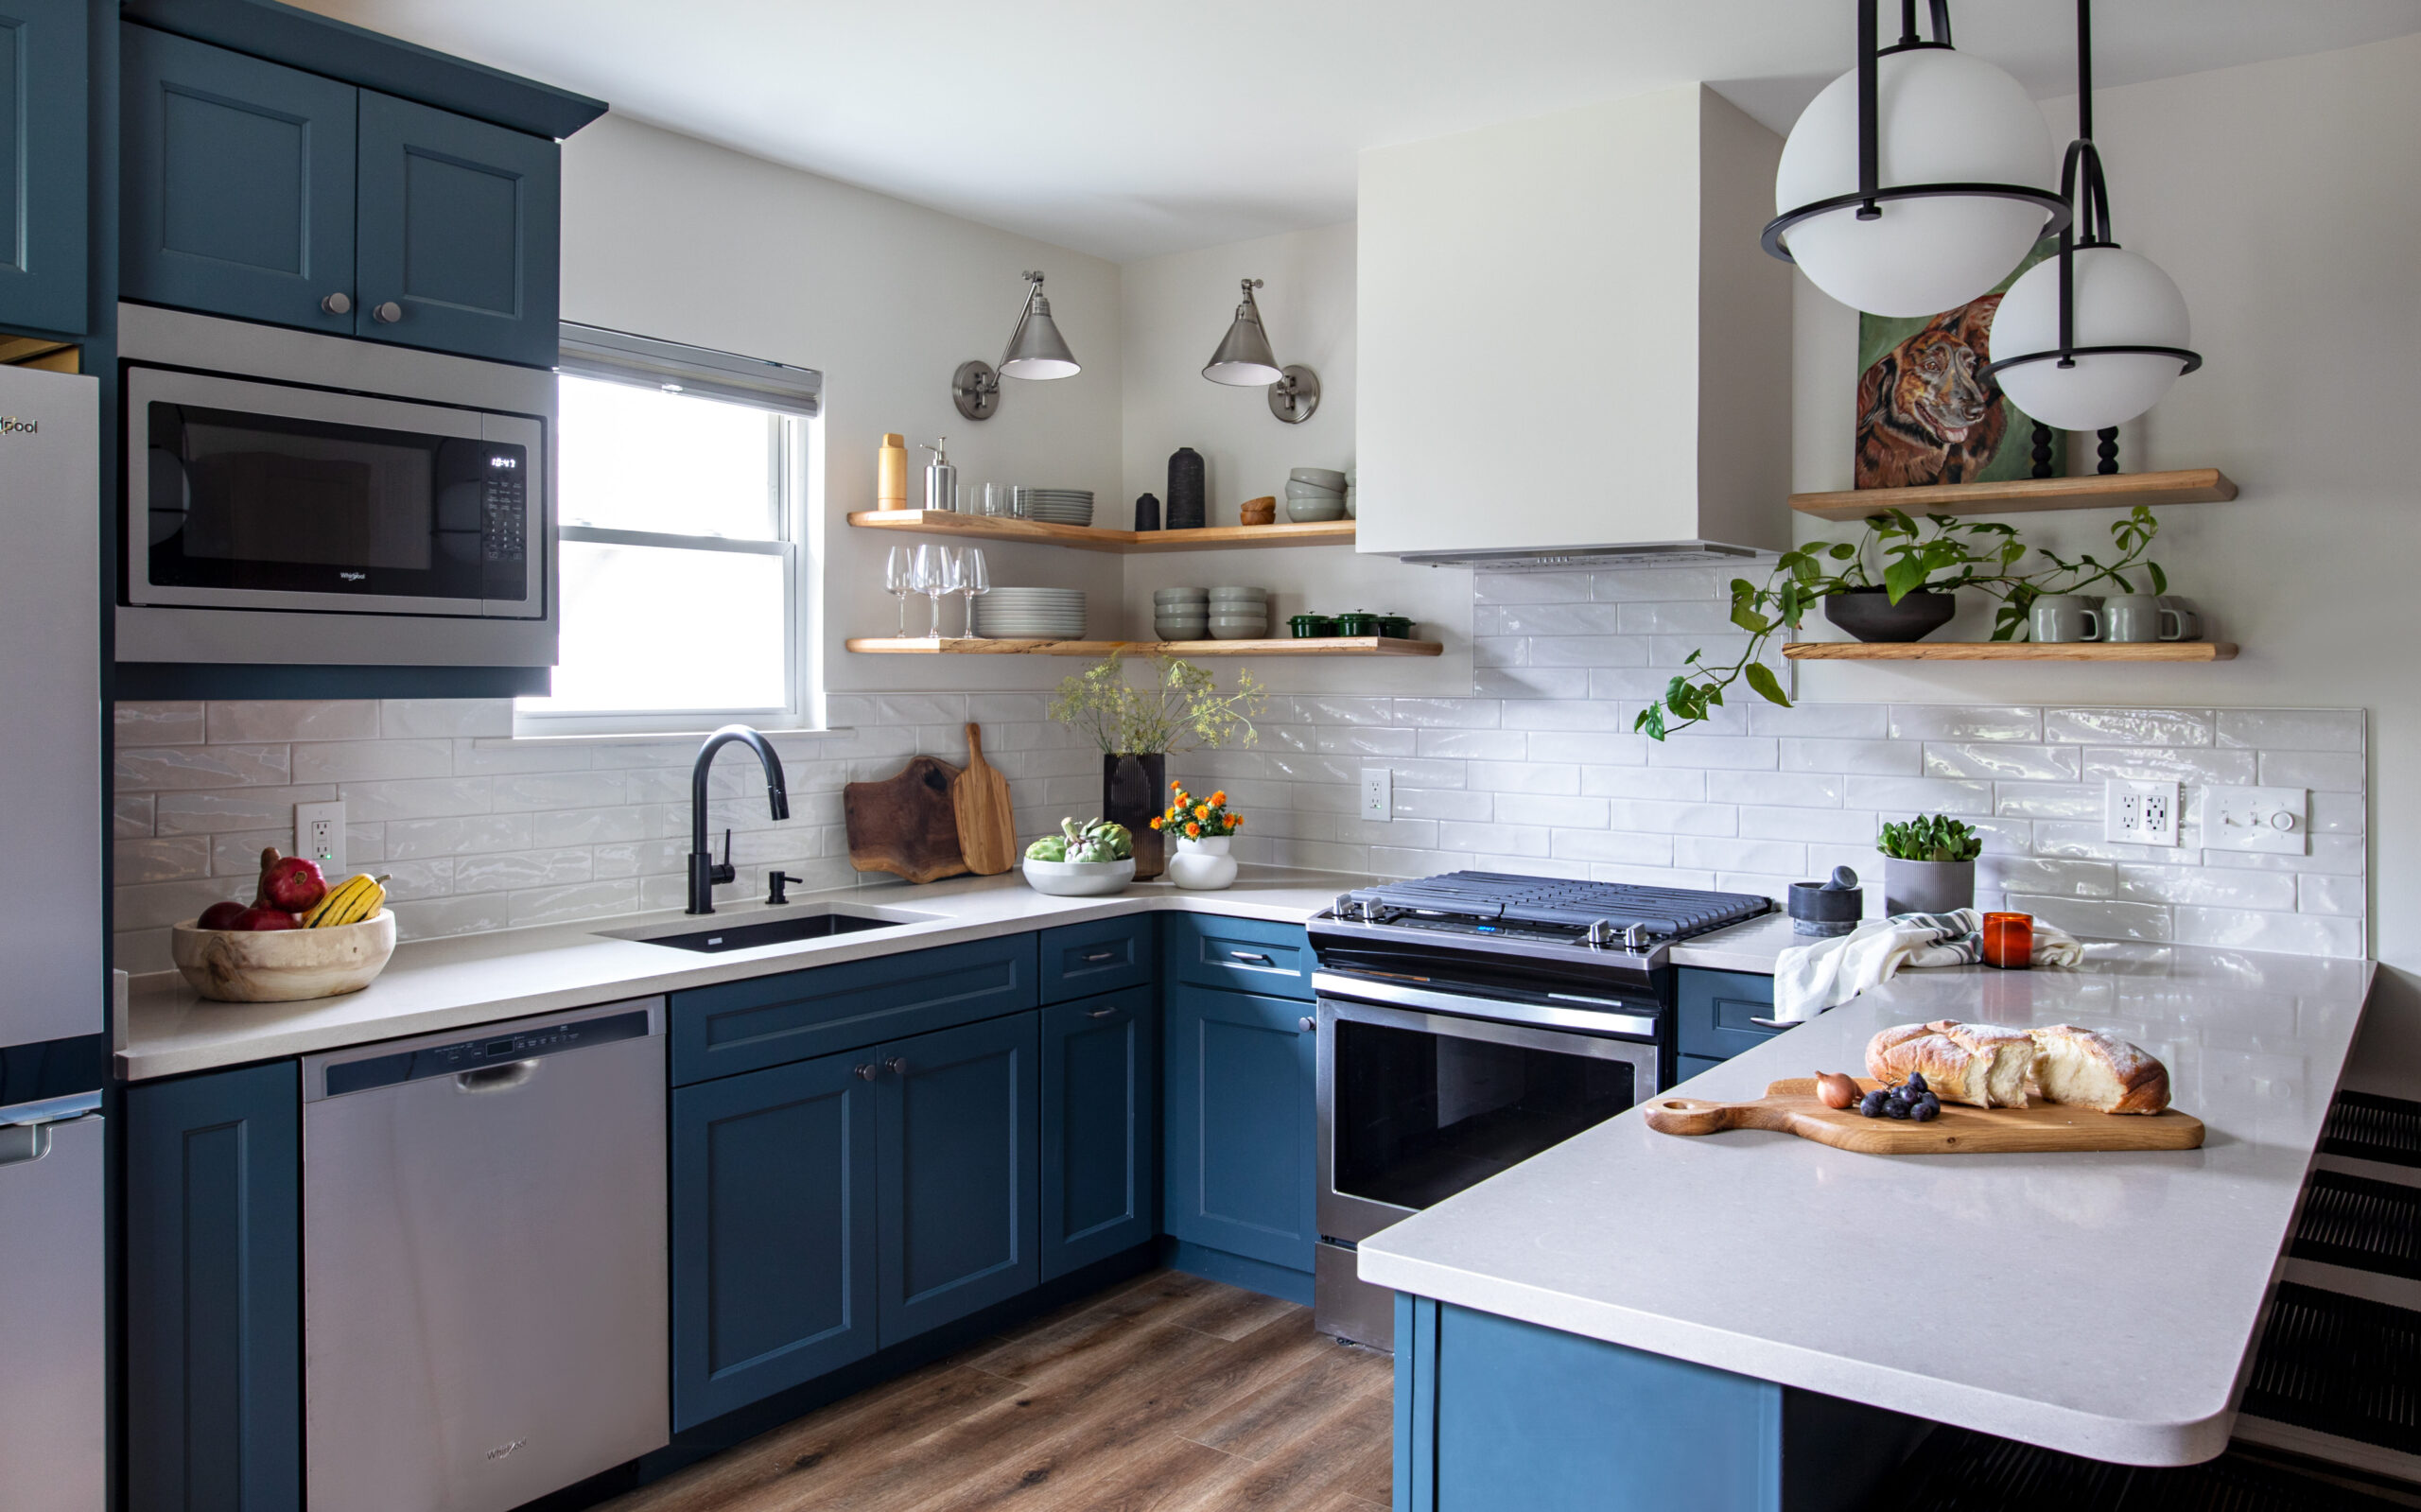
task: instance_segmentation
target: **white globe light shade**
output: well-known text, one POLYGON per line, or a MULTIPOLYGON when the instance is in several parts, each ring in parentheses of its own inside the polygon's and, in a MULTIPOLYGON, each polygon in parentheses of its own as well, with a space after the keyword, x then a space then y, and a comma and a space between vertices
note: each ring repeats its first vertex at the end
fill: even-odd
MULTIPOLYGON (((2054 358, 2000 370, 1994 376, 2011 401, 2033 419, 2063 430, 2088 431, 2116 426, 2143 413, 2161 399, 2184 369, 2184 359, 2156 354, 2078 355, 2073 368, 2062 369, 2054 358)), ((2074 253, 2073 336, 2075 346, 2144 345, 2191 349, 2191 333, 2186 303, 2171 279, 2151 260, 2119 247, 2086 247, 2074 253)), ((1990 333, 1990 351, 1995 360, 2059 349, 2059 262, 2048 258, 2023 274, 2003 297, 1990 333)))
MULTIPOLYGON (((1881 201, 1879 218, 1859 220, 1855 203, 1799 222, 1781 238, 1798 266, 1824 293, 1857 309, 1886 316, 1929 316, 1954 309, 1987 292, 2018 265, 2042 234, 2050 211, 2041 203, 2006 197, 1917 197, 1881 201)), ((2054 146, 2044 115, 2015 79, 1995 66, 1950 49, 1923 48, 1883 56, 1877 64, 1879 187, 1961 182, 2006 184, 2051 191, 2056 185, 2054 146)), ((1830 83, 1801 115, 1785 144, 1776 179, 1777 214, 1858 191, 1857 78, 1855 69, 1830 83)))

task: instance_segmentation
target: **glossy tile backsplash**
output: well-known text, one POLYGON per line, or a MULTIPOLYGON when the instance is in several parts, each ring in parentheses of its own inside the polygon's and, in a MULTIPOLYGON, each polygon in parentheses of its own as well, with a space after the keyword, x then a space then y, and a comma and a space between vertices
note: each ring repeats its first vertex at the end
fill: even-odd
MULTIPOLYGON (((1845 862, 1880 884, 1872 838, 1880 822, 1924 810, 1962 815, 1987 835, 1978 902, 2031 912, 2081 934, 2357 957, 2366 953, 2363 711, 1916 704, 1732 705, 1713 727, 1656 744, 1629 732, 1633 714, 1696 648, 1728 654, 1718 582, 1698 568, 1478 579, 1472 697, 1274 697, 1256 747, 1172 757, 1172 776, 1226 786, 1248 817, 1238 853, 1250 861, 1412 876, 1465 866, 1770 893, 1845 862), (2211 783, 2308 788, 2311 853, 2301 857, 2202 849, 2200 797, 2211 783), (2184 784, 2186 824, 2175 849, 2102 841, 2103 780, 2112 776, 2171 778, 2184 784), (1395 816, 1383 824, 1356 817, 1360 770, 1391 768, 1395 816)), ((116 717, 116 964, 136 971, 165 968, 167 925, 249 889, 261 847, 291 848, 293 804, 340 798, 348 805, 348 864, 387 873, 403 933, 423 938, 681 906, 694 739, 516 743, 504 701, 121 704, 116 717)), ((769 821, 755 762, 727 751, 716 769, 712 824, 734 830, 735 897, 761 895, 763 873, 777 867, 825 888, 866 880, 847 865, 839 791, 846 781, 888 775, 918 750, 964 759, 963 721, 982 722, 987 758, 1010 777, 1021 840, 1099 808, 1099 755, 1044 719, 1044 695, 966 693, 832 698, 829 734, 775 736, 790 774, 793 819, 769 821)))

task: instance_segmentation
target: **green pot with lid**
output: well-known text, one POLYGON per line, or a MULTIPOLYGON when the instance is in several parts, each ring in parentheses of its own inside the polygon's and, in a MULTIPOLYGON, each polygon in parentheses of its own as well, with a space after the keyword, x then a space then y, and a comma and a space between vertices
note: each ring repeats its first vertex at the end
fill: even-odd
POLYGON ((1337 615, 1335 618, 1336 634, 1347 637, 1368 637, 1377 634, 1378 616, 1367 611, 1355 611, 1337 615))
POLYGON ((1289 617, 1287 622, 1293 637, 1300 638, 1333 637, 1337 633, 1336 622, 1332 617, 1310 613, 1301 613, 1289 617))

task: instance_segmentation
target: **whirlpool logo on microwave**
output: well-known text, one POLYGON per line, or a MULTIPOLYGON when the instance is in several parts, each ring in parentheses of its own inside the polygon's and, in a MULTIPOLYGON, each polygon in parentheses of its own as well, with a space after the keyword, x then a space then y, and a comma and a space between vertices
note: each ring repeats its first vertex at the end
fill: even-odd
POLYGON ((22 419, 14 416, 0 416, 0 435, 14 434, 36 434, 40 428, 38 420, 22 419))

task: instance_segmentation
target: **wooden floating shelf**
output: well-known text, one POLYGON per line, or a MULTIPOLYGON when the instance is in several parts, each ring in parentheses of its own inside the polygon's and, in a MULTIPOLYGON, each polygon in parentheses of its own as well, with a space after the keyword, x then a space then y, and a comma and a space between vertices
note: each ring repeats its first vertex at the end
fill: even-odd
POLYGON ((853 527, 966 539, 1054 545, 1082 549, 1124 554, 1275 547, 1351 546, 1357 537, 1354 520, 1147 531, 1061 525, 1031 520, 920 510, 852 512, 847 518, 853 527))
POLYGON ((2163 663, 2228 661, 2237 658, 2238 648, 2234 643, 2201 641, 2133 643, 1918 642, 1878 643, 1854 642, 1805 642, 1787 645, 1783 653, 1790 660, 2043 661, 2153 662, 2163 663))
POLYGON ((1791 509, 1831 520, 1857 521, 1892 507, 1911 513, 1985 514, 2230 501, 2238 497, 2238 485, 2215 468, 2176 471, 2018 479, 1977 483, 1792 495, 1791 509))
POLYGON ((1391 637, 1370 636, 1151 642, 1098 640, 853 638, 845 643, 850 652, 883 654, 1044 655, 1103 657, 1114 652, 1131 655, 1204 656, 1319 656, 1436 657, 1443 652, 1439 643, 1391 637))

